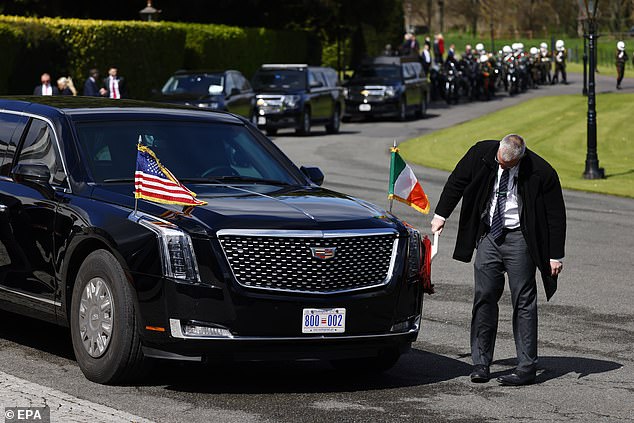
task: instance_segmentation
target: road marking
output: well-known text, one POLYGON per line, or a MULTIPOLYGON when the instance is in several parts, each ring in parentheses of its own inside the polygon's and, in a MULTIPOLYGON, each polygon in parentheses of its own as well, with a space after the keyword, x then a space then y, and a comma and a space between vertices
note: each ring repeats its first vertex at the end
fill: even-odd
POLYGON ((89 421, 93 423, 119 423, 123 422, 146 423, 152 423, 152 421, 109 407, 96 403, 78 398, 58 390, 37 384, 0 371, 0 407, 0 411, 4 411, 4 407, 33 407, 50 406, 51 422, 61 422, 76 423, 89 421))

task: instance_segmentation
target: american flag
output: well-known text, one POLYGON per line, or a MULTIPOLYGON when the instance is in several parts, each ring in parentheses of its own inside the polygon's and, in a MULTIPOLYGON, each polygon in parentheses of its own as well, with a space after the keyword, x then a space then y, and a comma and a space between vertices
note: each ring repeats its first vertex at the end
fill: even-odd
POLYGON ((135 177, 135 198, 139 198, 155 202, 167 204, 176 204, 188 206, 204 205, 208 203, 196 199, 196 194, 191 191, 179 182, 168 169, 161 165, 158 159, 152 150, 146 146, 138 144, 137 149, 138 147, 135 177))

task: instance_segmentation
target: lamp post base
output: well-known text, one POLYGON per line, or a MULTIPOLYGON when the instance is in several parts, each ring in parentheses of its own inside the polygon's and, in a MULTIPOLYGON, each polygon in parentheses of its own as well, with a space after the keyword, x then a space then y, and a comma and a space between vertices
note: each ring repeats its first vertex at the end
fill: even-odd
POLYGON ((583 178, 586 179, 605 179, 605 170, 604 168, 592 167, 586 166, 586 170, 583 174, 583 178))

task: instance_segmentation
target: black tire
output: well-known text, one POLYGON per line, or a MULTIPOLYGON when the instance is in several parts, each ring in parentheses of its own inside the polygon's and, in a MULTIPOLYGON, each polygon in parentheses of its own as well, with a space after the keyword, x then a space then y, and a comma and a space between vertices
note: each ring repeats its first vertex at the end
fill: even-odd
POLYGON ((394 348, 381 351, 378 356, 352 359, 336 359, 330 361, 331 365, 336 369, 341 371, 353 373, 382 373, 392 368, 396 364, 399 359, 401 354, 398 349, 394 348))
POLYGON ((424 118, 427 112, 427 103, 426 96, 423 95, 423 97, 420 104, 418 109, 416 115, 418 118, 424 118))
POLYGON ((278 130, 277 128, 266 128, 265 131, 268 137, 269 136, 275 136, 277 134, 278 130))
POLYGON ((341 116, 339 107, 335 107, 335 109, 329 123, 325 125, 326 131, 329 134, 335 134, 339 132, 340 130, 341 116))
POLYGON ((406 121, 407 119, 407 105, 405 97, 402 97, 399 102, 398 107, 399 107, 398 114, 398 120, 401 121, 406 121))
POLYGON ((311 114, 310 109, 307 108, 302 111, 300 118, 300 127, 296 131, 297 134, 304 136, 310 135, 311 129, 311 114))
POLYGON ((136 312, 135 295, 121 265, 112 254, 104 250, 96 250, 87 256, 80 268, 74 285, 70 317, 72 344, 79 367, 87 378, 93 382, 105 384, 117 384, 134 381, 142 376, 147 368, 147 362, 143 356, 136 312), (111 323, 110 337, 102 351, 88 352, 94 344, 89 341, 88 327, 92 327, 96 319, 109 318, 111 323), (100 292, 102 301, 111 299, 110 311, 98 306, 100 292), (83 294, 84 315, 89 314, 87 326, 85 318, 80 318, 83 294), (86 297, 96 299, 97 303, 91 303, 86 297), (82 328, 86 335, 82 337, 82 328), (91 344, 89 348, 84 341, 91 344), (99 287, 93 292, 95 286, 99 287))

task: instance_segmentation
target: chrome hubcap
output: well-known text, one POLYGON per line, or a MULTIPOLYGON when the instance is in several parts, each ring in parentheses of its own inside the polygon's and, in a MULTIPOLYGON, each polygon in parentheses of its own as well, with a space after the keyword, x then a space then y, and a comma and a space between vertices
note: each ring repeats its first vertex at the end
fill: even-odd
POLYGON ((113 316, 113 301, 110 289, 105 281, 101 278, 96 277, 90 280, 84 289, 81 297, 79 311, 79 328, 81 340, 85 349, 91 357, 96 358, 101 357, 107 349, 111 339, 112 334, 113 316))

